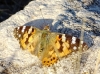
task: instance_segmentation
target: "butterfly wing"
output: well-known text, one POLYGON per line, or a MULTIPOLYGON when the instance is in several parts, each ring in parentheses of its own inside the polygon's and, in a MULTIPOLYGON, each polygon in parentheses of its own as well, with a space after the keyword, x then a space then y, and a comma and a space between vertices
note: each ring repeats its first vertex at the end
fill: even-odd
POLYGON ((38 55, 39 44, 41 39, 40 35, 41 36, 40 30, 34 27, 30 26, 20 26, 14 29, 14 33, 15 39, 16 37, 18 41, 19 40, 20 47, 23 49, 27 49, 29 51, 33 54, 38 55))
MULTIPOLYGON (((43 51, 42 59, 42 63, 44 66, 48 66, 52 65, 56 62, 57 62, 58 59, 68 55, 72 53, 73 52, 74 52, 78 51, 79 43, 80 43, 80 39, 76 38, 76 37, 64 34, 52 33, 50 33, 47 38, 50 38, 46 40, 49 40, 44 42, 50 42, 48 43, 47 44, 43 51)), ((82 43, 81 45, 82 45, 83 52, 85 47, 87 50, 86 46, 87 47, 86 43, 82 43)))
POLYGON ((28 26, 20 26, 14 29, 14 33, 15 39, 16 37, 18 41, 19 40, 20 47, 23 49, 25 49, 29 51, 33 54, 34 54, 39 57, 39 59, 43 62, 41 63, 46 62, 44 63, 51 61, 49 60, 53 60, 49 63, 48 62, 48 67, 52 62, 52 64, 57 61, 57 57, 53 49, 54 49, 55 42, 54 44, 56 35, 54 34, 50 34, 52 33, 47 30, 48 29, 40 30, 34 27, 28 26))

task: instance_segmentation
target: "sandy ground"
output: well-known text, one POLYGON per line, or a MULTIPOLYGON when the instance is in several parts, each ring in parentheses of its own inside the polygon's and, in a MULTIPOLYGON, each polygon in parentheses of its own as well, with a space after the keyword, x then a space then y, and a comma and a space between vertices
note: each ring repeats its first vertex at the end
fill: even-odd
POLYGON ((77 56, 77 53, 73 53, 67 57, 62 58, 52 67, 44 67, 41 65, 41 61, 36 56, 32 55, 28 52, 27 51, 23 51, 20 47, 18 41, 14 38, 13 33, 14 28, 18 26, 27 25, 31 25, 41 29, 46 25, 49 24, 52 31, 69 34, 74 36, 79 37, 80 33, 80 28, 82 24, 82 21, 80 21, 84 18, 83 24, 84 23, 85 23, 84 41, 88 44, 89 48, 89 49, 82 54, 81 64, 80 69, 80 74, 94 74, 95 70, 97 73, 96 72, 95 74, 100 74, 100 70, 99 66, 100 66, 99 62, 100 42, 100 1, 96 0, 95 1, 91 0, 83 0, 79 1, 75 0, 53 0, 55 1, 49 0, 38 0, 30 2, 23 10, 22 10, 13 15, 8 19, 7 20, 0 23, 0 73, 3 74, 75 74, 76 69, 75 68, 75 64, 77 56), (44 19, 45 21, 47 23, 44 23, 44 19))

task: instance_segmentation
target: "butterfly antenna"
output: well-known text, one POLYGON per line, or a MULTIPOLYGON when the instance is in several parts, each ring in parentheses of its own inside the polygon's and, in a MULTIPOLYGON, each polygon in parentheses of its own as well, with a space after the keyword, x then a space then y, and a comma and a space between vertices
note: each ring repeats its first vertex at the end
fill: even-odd
POLYGON ((44 23, 45 25, 46 23, 46 22, 43 15, 41 8, 40 7, 40 12, 42 16, 44 23))

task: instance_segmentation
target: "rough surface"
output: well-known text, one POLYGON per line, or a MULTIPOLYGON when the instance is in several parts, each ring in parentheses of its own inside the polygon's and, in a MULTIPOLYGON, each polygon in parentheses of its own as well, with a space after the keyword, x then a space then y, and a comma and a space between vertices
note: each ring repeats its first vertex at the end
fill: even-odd
MULTIPOLYGON (((25 9, 18 12, 14 15, 13 15, 8 19, 7 20, 0 23, 0 73, 3 74, 75 74, 75 63, 77 55, 77 53, 73 53, 67 57, 61 58, 53 67, 49 67, 47 68, 42 66, 40 61, 39 60, 36 56, 30 54, 29 52, 21 50, 20 45, 19 47, 18 41, 14 38, 13 33, 14 28, 18 26, 25 25, 32 25, 37 27, 41 29, 46 25, 49 24, 51 28, 51 31, 54 31, 69 34, 78 37, 80 36, 80 32, 82 23, 86 23, 85 24, 84 27, 85 25, 84 31, 85 29, 84 37, 84 41, 88 44, 90 48, 85 52, 83 54, 81 62, 82 63, 80 67, 80 74, 90 73, 93 74, 94 71, 96 67, 96 61, 97 63, 98 57, 97 59, 98 54, 100 51, 100 9, 100 1, 98 0, 36 0, 31 2, 24 8, 25 9), (44 16, 44 20, 43 18, 44 16), (82 21, 83 18, 83 22, 82 21)), ((96 74, 99 74, 100 72, 100 68, 99 68, 98 68, 96 74)), ((97 65, 98 67, 100 66, 100 64, 97 65)))

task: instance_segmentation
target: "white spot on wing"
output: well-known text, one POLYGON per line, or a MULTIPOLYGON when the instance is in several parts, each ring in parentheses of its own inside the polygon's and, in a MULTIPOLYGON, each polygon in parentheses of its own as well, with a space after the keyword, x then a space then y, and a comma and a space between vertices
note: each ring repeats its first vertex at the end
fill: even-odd
POLYGON ((78 48, 75 46, 72 48, 75 50, 78 48))
POLYGON ((32 26, 31 26, 28 32, 29 35, 32 31, 32 26))
POLYGON ((81 41, 81 44, 83 44, 83 41, 81 41))
POLYGON ((75 44, 76 42, 76 36, 75 38, 73 35, 71 44, 75 44))
POLYGON ((66 40, 65 34, 63 34, 62 37, 62 42, 65 42, 66 40))
POLYGON ((17 27, 17 29, 18 31, 20 27, 17 27))
POLYGON ((20 39, 21 35, 21 34, 19 34, 18 36, 20 39))
POLYGON ((25 30, 26 26, 23 26, 21 33, 22 31, 22 34, 25 30))

